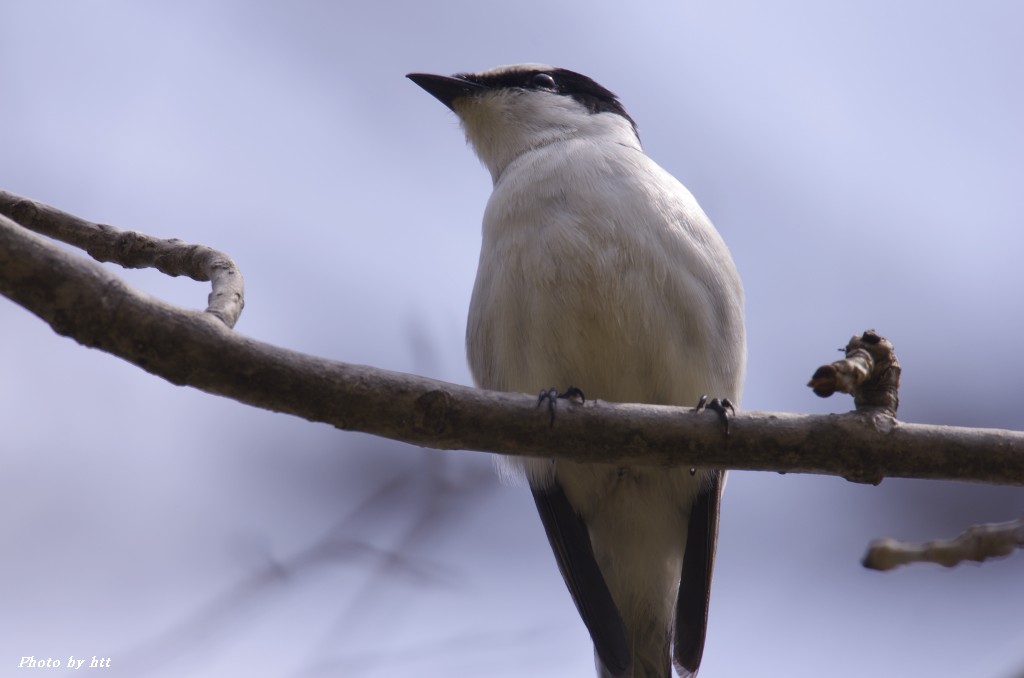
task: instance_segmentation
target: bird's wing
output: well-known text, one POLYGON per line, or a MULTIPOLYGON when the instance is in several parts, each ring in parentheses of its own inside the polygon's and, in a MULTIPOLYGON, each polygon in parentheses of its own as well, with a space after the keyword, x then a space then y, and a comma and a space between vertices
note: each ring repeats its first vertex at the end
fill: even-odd
POLYGON ((704 649, 712 573, 714 561, 719 519, 721 497, 723 486, 723 472, 715 470, 711 475, 711 483, 698 496, 691 510, 677 603, 674 644, 674 659, 681 676, 694 676, 698 671, 704 649))
POLYGON ((626 675, 630 669, 631 657, 625 627, 595 558, 587 528, 569 502, 562 488, 556 480, 543 487, 531 487, 538 511, 562 575, 594 644, 596 653, 606 669, 616 676, 626 675))

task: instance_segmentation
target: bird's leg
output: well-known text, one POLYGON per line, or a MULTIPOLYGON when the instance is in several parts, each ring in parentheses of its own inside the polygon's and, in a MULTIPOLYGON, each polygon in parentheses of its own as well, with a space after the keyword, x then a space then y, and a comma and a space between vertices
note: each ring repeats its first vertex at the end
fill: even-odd
POLYGON ((711 399, 706 395, 702 395, 697 405, 692 411, 698 413, 706 409, 717 412, 720 419, 723 425, 725 435, 728 436, 730 432, 729 425, 729 411, 735 416, 735 408, 728 398, 715 398, 711 399))
POLYGON ((557 388, 544 389, 539 392, 537 407, 546 401, 548 402, 548 408, 550 415, 550 423, 553 427, 556 413, 556 403, 558 399, 563 399, 575 397, 579 397, 581 402, 585 402, 585 397, 582 390, 574 386, 570 386, 563 392, 559 394, 557 388))

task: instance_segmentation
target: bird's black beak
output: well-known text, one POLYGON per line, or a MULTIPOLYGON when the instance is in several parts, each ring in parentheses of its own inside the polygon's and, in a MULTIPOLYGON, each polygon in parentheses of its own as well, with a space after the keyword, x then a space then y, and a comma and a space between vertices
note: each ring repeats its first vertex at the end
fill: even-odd
POLYGON ((453 102, 460 97, 472 95, 486 89, 485 86, 469 81, 457 76, 451 77, 431 74, 411 73, 406 76, 453 111, 453 102))

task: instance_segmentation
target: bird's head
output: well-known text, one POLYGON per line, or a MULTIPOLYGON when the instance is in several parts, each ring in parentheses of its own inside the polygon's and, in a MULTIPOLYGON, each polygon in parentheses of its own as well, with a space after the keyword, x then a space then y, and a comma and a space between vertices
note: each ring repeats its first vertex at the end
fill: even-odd
POLYGON ((575 138, 602 140, 639 147, 636 125, 613 93, 586 76, 569 70, 538 64, 522 64, 500 67, 478 73, 462 73, 451 76, 416 73, 407 76, 459 116, 469 142, 496 180, 506 166, 519 155, 554 142, 575 138))

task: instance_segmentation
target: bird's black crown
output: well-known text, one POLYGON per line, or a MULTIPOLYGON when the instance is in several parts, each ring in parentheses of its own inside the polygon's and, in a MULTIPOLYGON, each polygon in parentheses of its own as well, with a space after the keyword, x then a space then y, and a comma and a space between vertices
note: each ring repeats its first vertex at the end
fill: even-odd
POLYGON ((478 74, 459 73, 455 77, 492 89, 511 88, 551 92, 571 97, 592 113, 610 112, 621 116, 631 123, 635 133, 637 129, 636 123, 626 111, 615 94, 585 75, 563 68, 549 69, 514 69, 478 74))

